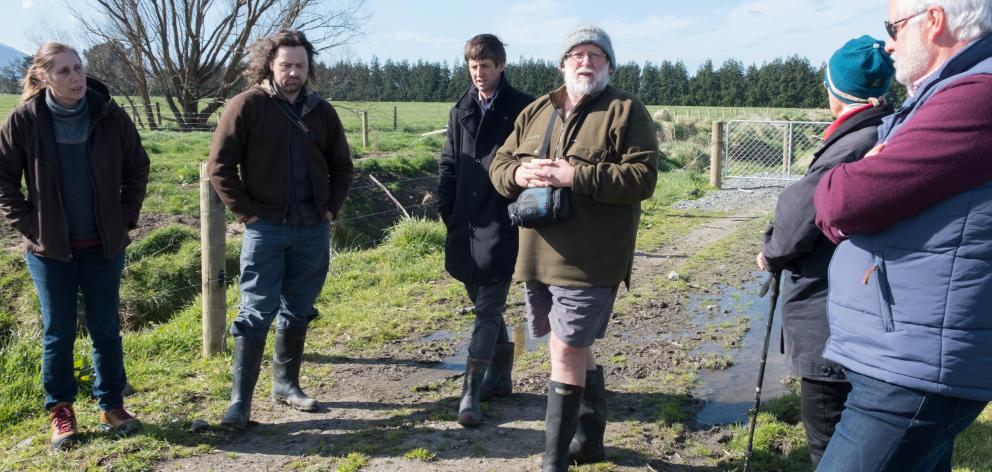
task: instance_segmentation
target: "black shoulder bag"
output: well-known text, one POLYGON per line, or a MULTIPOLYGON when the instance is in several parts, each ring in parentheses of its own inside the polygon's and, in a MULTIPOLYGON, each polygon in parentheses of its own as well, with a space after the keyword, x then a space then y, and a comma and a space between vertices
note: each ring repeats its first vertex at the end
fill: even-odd
MULTIPOLYGON (((518 197, 516 201, 508 206, 509 217, 512 225, 527 228, 534 228, 544 226, 554 222, 563 220, 568 218, 570 211, 570 188, 539 187, 525 189, 518 197)), ((543 159, 547 157, 552 133, 557 112, 553 110, 547 128, 538 158, 543 159)))

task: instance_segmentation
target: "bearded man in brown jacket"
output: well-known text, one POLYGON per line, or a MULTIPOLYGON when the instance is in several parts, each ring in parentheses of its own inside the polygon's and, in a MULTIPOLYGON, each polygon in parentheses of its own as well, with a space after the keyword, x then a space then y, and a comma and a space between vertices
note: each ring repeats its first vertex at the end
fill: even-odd
POLYGON ((313 305, 324 284, 329 264, 330 221, 337 216, 352 184, 353 167, 342 124, 333 106, 307 88, 307 81, 315 77, 313 46, 300 31, 283 30, 254 44, 246 76, 250 87, 227 103, 213 138, 208 165, 211 183, 238 221, 245 223, 240 269, 241 303, 230 331, 235 341, 231 403, 220 424, 237 429, 247 425, 266 336, 273 319, 277 321, 273 358, 273 399, 303 411, 316 411, 319 403, 301 390, 299 376, 308 324, 317 314, 313 305))
POLYGON ((529 329, 535 338, 551 333, 549 345, 552 368, 546 414, 543 471, 565 471, 573 461, 583 463, 604 460, 603 435, 605 428, 605 386, 602 366, 597 366, 591 350, 594 340, 604 335, 620 282, 629 282, 641 201, 650 197, 656 185, 658 145, 648 111, 634 96, 607 85, 616 63, 610 39, 601 28, 584 25, 572 31, 564 43, 559 57, 565 85, 532 103, 521 112, 508 139, 498 151, 489 172, 497 192, 514 199, 526 188, 543 187, 570 188, 571 213, 566 219, 536 228, 521 228, 515 278, 525 281, 529 329))

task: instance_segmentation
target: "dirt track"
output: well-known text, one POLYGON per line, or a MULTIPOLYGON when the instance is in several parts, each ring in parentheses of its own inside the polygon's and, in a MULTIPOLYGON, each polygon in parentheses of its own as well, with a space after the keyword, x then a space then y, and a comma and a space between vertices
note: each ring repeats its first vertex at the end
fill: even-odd
MULTIPOLYGON (((454 422, 461 376, 458 353, 466 345, 468 332, 441 335, 393 344, 371 359, 329 356, 330 348, 308 345, 303 384, 306 390, 323 402, 319 413, 301 413, 274 404, 264 396, 269 387, 266 373, 259 383, 252 418, 260 423, 241 433, 226 433, 221 445, 209 453, 159 464, 158 470, 333 470, 345 454, 358 451, 372 457, 362 471, 513 471, 538 470, 543 446, 543 421, 548 365, 545 345, 530 345, 531 350, 518 357, 514 372, 514 395, 483 404, 487 423, 478 429, 464 429, 454 422), (404 458, 405 453, 421 447, 437 455, 431 463, 404 458)), ((731 345, 741 336, 740 330, 701 327, 687 296, 691 294, 712 294, 722 286, 740 286, 749 279, 757 234, 732 258, 695 270, 687 290, 662 289, 668 273, 702 250, 766 214, 769 208, 758 208, 741 217, 709 219, 692 232, 651 253, 637 255, 632 292, 623 291, 606 337, 595 345, 596 355, 606 369, 608 404, 607 456, 617 467, 608 470, 720 470, 726 455, 727 432, 696 423, 692 416, 702 405, 692 397, 692 381, 708 362, 695 350, 704 342, 731 345)), ((509 309, 512 324, 522 323, 522 307, 509 309)))

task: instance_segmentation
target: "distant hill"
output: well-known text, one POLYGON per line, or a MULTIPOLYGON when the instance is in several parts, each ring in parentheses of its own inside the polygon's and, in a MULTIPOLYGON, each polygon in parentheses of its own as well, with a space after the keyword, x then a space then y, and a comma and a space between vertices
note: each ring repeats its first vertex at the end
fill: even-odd
POLYGON ((29 55, 23 52, 2 43, 0 43, 0 67, 4 67, 16 60, 19 60, 24 57, 29 55))

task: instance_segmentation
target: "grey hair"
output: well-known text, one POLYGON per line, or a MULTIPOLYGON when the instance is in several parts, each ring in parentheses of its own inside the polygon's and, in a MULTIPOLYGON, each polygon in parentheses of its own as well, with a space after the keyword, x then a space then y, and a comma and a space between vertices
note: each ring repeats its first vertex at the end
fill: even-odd
POLYGON ((992 33, 992 0, 902 0, 900 3, 905 15, 921 12, 930 7, 937 6, 941 7, 946 14, 949 31, 954 38, 960 41, 971 41, 992 33))

